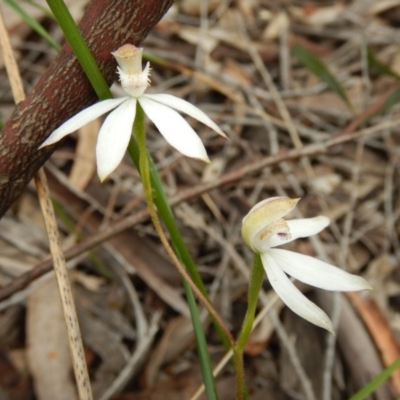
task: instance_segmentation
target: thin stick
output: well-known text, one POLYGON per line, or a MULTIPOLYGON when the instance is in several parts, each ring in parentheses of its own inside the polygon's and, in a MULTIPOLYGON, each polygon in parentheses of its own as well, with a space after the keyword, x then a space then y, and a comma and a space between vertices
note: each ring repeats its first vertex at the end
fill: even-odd
MULTIPOLYGON (((35 176, 35 181, 38 195, 49 240, 49 244, 52 257, 64 313, 73 365, 78 388, 79 400, 92 400, 92 394, 89 377, 85 360, 82 341, 75 307, 63 252, 60 244, 57 224, 44 171, 41 168, 35 176)), ((9 40, 8 34, 4 24, 3 16, 0 9, 0 44, 4 57, 6 68, 8 73, 13 94, 16 104, 24 100, 25 96, 22 82, 9 40)))
POLYGON ((67 271, 64 255, 60 244, 58 228, 46 178, 44 171, 41 168, 35 176, 35 180, 38 196, 42 211, 49 240, 50 251, 53 259, 54 267, 62 303, 65 321, 66 322, 71 354, 73 363, 74 371, 78 387, 79 399, 84 400, 84 399, 91 400, 92 396, 90 381, 86 365, 79 325, 70 283, 67 271))
MULTIPOLYGON (((350 251, 350 241, 355 215, 355 210, 359 196, 359 184, 362 159, 365 143, 362 139, 357 142, 355 158, 355 163, 353 164, 351 181, 352 185, 352 189, 347 212, 345 217, 343 231, 341 237, 339 263, 339 267, 346 270, 346 260, 350 251)), ((323 384, 321 396, 322 400, 328 400, 332 398, 332 385, 335 356, 335 350, 337 337, 333 335, 328 335, 326 341, 326 346, 324 367, 323 374, 323 384)), ((336 292, 333 295, 332 320, 333 325, 336 331, 340 320, 341 309, 341 300, 340 293, 336 292)))

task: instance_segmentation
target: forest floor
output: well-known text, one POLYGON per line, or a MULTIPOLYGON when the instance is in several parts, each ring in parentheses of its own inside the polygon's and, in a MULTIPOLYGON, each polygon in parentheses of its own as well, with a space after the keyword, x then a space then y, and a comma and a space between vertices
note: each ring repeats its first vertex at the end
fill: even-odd
MULTIPOLYGON (((245 361, 246 377, 251 399, 347 399, 400 356, 400 106, 400 1, 349 1, 182 0, 175 4, 142 44, 152 67, 150 93, 169 93, 190 101, 208 114, 230 138, 226 141, 195 120, 189 121, 204 143, 211 161, 208 165, 185 157, 170 147, 152 124, 148 122, 148 145, 169 195, 181 231, 218 310, 236 336, 246 311, 249 269, 253 255, 240 236, 241 221, 253 205, 267 197, 282 196, 301 199, 293 217, 329 216, 332 224, 317 237, 291 242, 288 249, 318 257, 366 279, 374 289, 370 292, 337 294, 303 286, 302 290, 334 319, 336 337, 296 316, 279 301, 265 278, 258 313, 266 312, 246 346, 245 361)), ((113 233, 114 225, 139 213, 145 206, 140 177, 128 157, 103 185, 96 174, 94 148, 100 123, 96 123, 65 139, 45 165, 55 203, 65 249, 72 248, 81 240, 109 230, 110 238, 69 262, 89 370, 96 399, 192 399, 202 381, 191 324, 179 274, 165 254, 149 220, 133 224, 121 232, 113 233), (144 323, 156 332, 149 346, 143 343, 137 328, 144 323), (122 391, 115 382, 122 373, 128 378, 122 391)), ((0 399, 75 399, 67 342, 53 275, 48 273, 0 303, 0 399), (57 363, 49 363, 51 348, 57 349, 57 363)), ((6 287, 19 275, 34 268, 50 254, 35 189, 31 182, 15 207, 0 222, 0 287, 6 287)), ((27 93, 31 90, 57 53, 8 6, 0 2, 27 93)), ((4 124, 15 106, 4 66, 0 58, 0 118, 4 124)), ((221 400, 235 398, 235 376, 229 362, 219 373, 216 386, 221 400)), ((389 400, 400 396, 400 374, 399 370, 369 398, 377 400, 389 400)), ((204 322, 213 366, 222 360, 226 352, 208 318, 204 322)), ((61 44, 63 37, 59 27, 39 9, 21 4, 61 44)), ((76 20, 82 16, 85 1, 67 1, 76 20)))

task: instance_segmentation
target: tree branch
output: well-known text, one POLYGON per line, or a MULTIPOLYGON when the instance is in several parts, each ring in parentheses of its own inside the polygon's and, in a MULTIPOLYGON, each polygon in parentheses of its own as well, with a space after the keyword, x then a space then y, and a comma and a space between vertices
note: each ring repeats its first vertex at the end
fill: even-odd
MULTIPOLYGON (((96 102, 97 98, 69 45, 65 45, 25 101, 19 103, 0 133, 0 218, 21 193, 28 182, 54 151, 55 145, 38 150, 41 143, 64 121, 81 110, 96 102)), ((116 77, 116 62, 110 53, 127 42, 138 46, 171 5, 174 0, 92 0, 87 9, 79 25, 80 29, 108 84, 111 85, 116 77)))

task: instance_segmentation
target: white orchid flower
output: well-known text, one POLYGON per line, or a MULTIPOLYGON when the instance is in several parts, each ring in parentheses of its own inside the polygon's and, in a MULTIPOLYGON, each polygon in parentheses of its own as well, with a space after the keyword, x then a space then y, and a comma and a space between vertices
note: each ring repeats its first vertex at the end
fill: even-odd
POLYGON ((332 323, 326 313, 303 295, 291 281, 287 274, 307 284, 327 290, 338 291, 358 291, 371 288, 367 281, 361 277, 353 275, 313 257, 281 249, 274 248, 297 239, 310 236, 318 233, 328 226, 330 222, 329 218, 322 216, 312 218, 292 220, 284 220, 283 217, 293 210, 299 200, 282 197, 273 197, 265 200, 254 206, 243 220, 242 235, 246 243, 251 249, 260 254, 263 266, 271 285, 283 302, 295 313, 312 323, 334 333, 332 323))
POLYGON ((83 110, 64 123, 50 135, 41 147, 51 145, 95 119, 112 110, 105 120, 100 130, 96 147, 97 171, 102 182, 119 165, 125 153, 130 139, 138 101, 146 114, 153 122, 170 145, 186 156, 209 162, 208 156, 201 140, 193 129, 177 111, 185 113, 206 125, 222 136, 227 137, 222 131, 203 111, 186 101, 168 94, 144 94, 150 83, 149 77, 150 71, 149 62, 142 72, 142 49, 129 44, 127 44, 112 53, 118 64, 118 71, 122 87, 129 96, 101 101, 83 110))

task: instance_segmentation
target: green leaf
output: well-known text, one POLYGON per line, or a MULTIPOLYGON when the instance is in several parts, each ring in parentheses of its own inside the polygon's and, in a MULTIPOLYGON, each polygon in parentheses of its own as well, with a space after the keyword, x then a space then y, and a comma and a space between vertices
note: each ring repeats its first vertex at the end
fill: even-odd
POLYGON ((395 72, 388 66, 376 58, 375 54, 372 49, 372 48, 368 47, 367 50, 367 58, 369 66, 370 69, 382 75, 386 75, 391 76, 397 79, 400 79, 400 75, 399 75, 395 72))
POLYGON ((382 107, 372 114, 366 117, 363 121, 363 123, 368 123, 373 118, 379 115, 382 115, 388 113, 393 106, 399 103, 400 103, 400 88, 398 88, 388 96, 385 102, 382 107))
POLYGON ((351 111, 354 112, 354 108, 349 100, 345 91, 341 85, 335 77, 329 70, 327 66, 316 56, 300 44, 295 44, 292 48, 292 53, 298 60, 301 63, 309 70, 317 76, 318 76, 320 80, 326 83, 330 89, 337 93, 344 101, 351 111))
POLYGON ((366 398, 379 388, 380 386, 387 381, 396 369, 400 368, 400 358, 399 358, 379 374, 374 378, 360 390, 352 396, 349 400, 362 400, 366 398))
POLYGON ((386 101, 380 112, 382 113, 386 113, 387 112, 395 105, 399 103, 400 103, 400 88, 399 88, 394 91, 394 92, 390 94, 386 100, 386 101))

